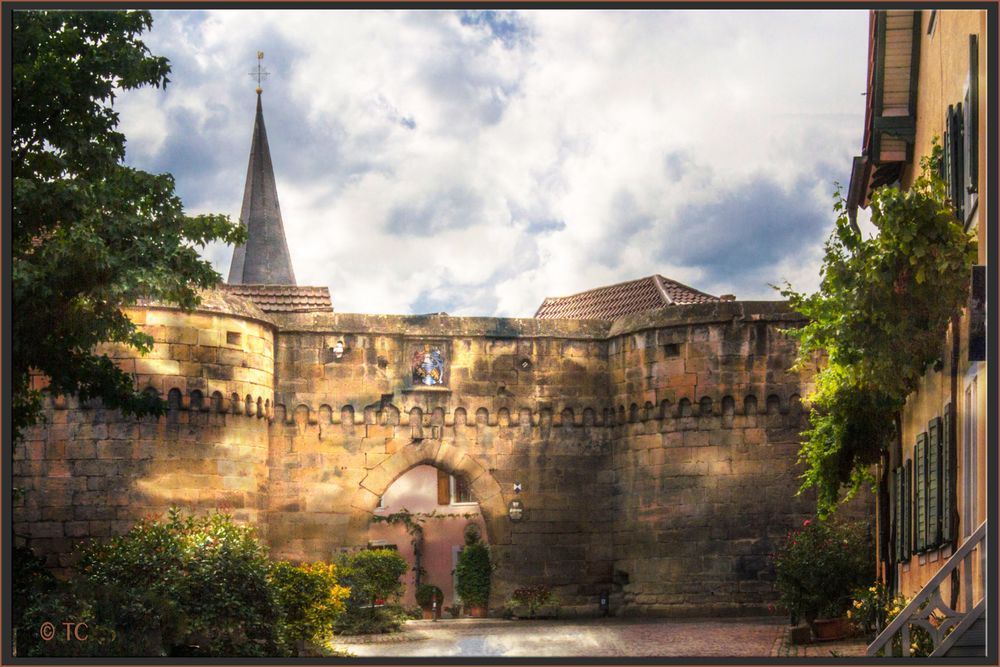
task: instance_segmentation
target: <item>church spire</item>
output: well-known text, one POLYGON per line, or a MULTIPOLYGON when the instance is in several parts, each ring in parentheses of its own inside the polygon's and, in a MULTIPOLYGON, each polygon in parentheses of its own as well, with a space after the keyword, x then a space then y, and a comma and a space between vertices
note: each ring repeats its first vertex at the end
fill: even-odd
MULTIPOLYGON (((234 250, 228 280, 229 284, 295 285, 296 283, 284 232, 262 110, 260 81, 261 71, 258 64, 258 80, 256 114, 240 220, 247 229, 247 242, 234 250)), ((258 60, 262 57, 263 53, 258 53, 258 60)))

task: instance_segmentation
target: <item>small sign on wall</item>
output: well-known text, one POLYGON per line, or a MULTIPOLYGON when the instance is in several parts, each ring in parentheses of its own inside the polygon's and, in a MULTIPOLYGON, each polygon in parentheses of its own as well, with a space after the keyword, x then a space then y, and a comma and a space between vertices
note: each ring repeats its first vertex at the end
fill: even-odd
POLYGON ((520 521, 523 517, 524 510, 522 501, 518 500, 511 500, 508 505, 508 515, 511 521, 516 522, 520 521))

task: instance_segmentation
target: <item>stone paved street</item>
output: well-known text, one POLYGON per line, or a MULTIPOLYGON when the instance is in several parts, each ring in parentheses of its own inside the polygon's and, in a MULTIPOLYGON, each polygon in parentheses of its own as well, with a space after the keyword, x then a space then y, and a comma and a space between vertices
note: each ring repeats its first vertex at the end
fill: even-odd
POLYGON ((537 621, 487 620, 470 619, 408 622, 404 632, 414 640, 377 643, 337 643, 336 647, 346 649, 358 657, 386 656, 401 657, 487 656, 530 657, 585 656, 776 656, 782 648, 786 627, 782 619, 773 618, 735 619, 625 619, 611 618, 537 621))

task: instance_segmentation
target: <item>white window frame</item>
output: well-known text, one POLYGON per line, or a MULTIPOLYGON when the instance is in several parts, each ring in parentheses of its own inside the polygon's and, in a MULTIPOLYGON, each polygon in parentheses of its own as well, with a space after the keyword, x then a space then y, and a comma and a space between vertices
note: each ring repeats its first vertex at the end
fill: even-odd
MULTIPOLYGON (((475 500, 460 502, 456 500, 457 496, 457 484, 455 475, 449 475, 449 497, 451 506, 477 506, 478 504, 475 500)), ((470 487, 470 496, 471 494, 471 485, 470 487)))

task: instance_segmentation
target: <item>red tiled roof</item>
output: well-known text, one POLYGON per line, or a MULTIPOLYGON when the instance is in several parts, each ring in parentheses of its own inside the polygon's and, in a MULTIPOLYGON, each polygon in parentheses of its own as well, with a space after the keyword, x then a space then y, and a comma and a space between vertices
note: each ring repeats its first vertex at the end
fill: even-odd
POLYGON ((534 317, 542 319, 615 319, 624 315, 668 306, 719 301, 718 297, 707 294, 659 275, 598 288, 565 297, 546 297, 534 317))
POLYGON ((229 293, 249 299, 264 312, 301 312, 332 311, 332 303, 328 288, 289 285, 229 284, 225 284, 225 288, 229 293))

